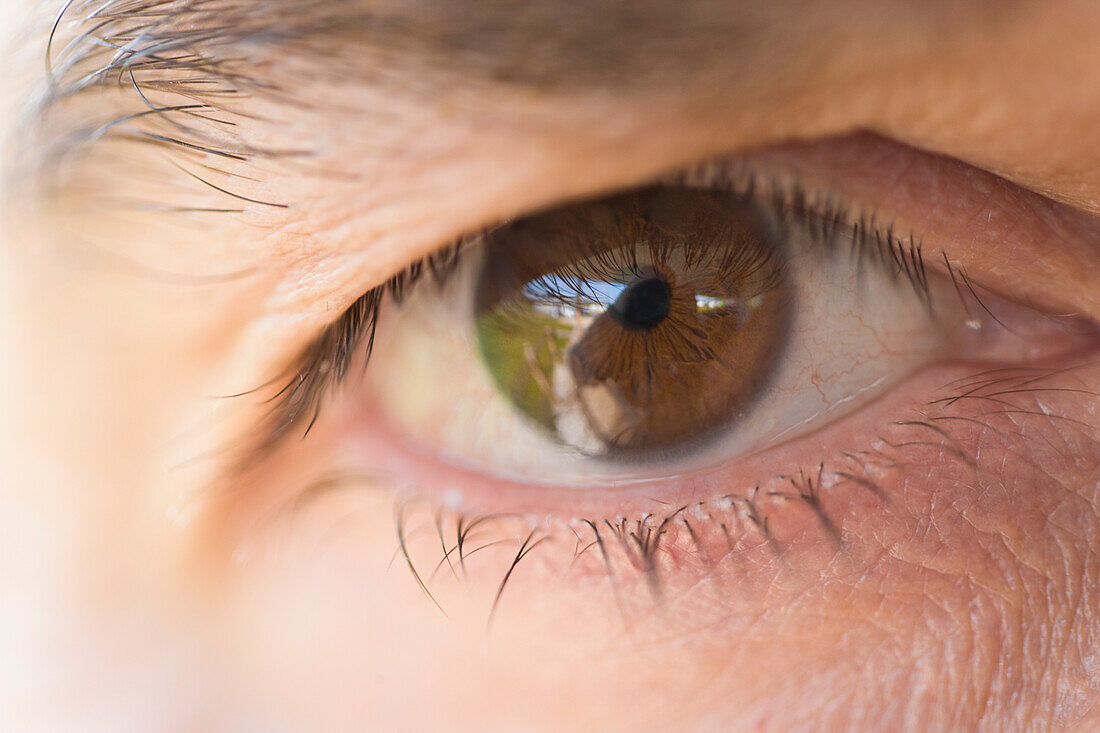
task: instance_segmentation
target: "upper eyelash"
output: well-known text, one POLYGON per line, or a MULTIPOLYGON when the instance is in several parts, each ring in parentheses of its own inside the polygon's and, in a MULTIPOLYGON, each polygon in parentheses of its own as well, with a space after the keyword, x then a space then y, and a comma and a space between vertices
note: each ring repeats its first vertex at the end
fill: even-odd
POLYGON ((680 250, 687 258, 689 251, 697 264, 704 257, 711 256, 709 262, 719 279, 727 277, 745 282, 751 281, 755 272, 763 275, 755 285, 763 290, 771 289, 780 279, 783 267, 775 250, 770 243, 761 242, 734 250, 717 251, 698 241, 670 247, 666 244, 658 245, 652 241, 638 247, 577 252, 577 261, 558 268, 529 283, 527 297, 535 301, 546 303, 574 304, 580 302, 601 303, 601 297, 592 290, 588 281, 605 279, 613 280, 625 271, 638 275, 642 267, 638 259, 638 248, 647 251, 654 264, 667 263, 672 251, 680 250))
POLYGON ((260 439, 250 447, 246 456, 246 464, 277 446, 287 434, 303 423, 302 437, 308 433, 318 418, 324 399, 346 376, 353 361, 362 353, 365 367, 372 353, 377 324, 382 305, 387 297, 400 301, 406 290, 427 275, 441 283, 453 270, 460 255, 472 239, 466 237, 411 264, 382 284, 371 289, 361 296, 303 350, 291 370, 294 375, 270 400, 273 404, 260 431, 260 439))
MULTIPOLYGON (((381 284, 367 291, 305 348, 287 371, 292 375, 271 399, 272 405, 258 432, 258 439, 246 449, 244 465, 249 465, 279 445, 286 437, 297 431, 304 438, 318 419, 327 395, 346 378, 351 364, 361 356, 364 366, 369 362, 380 312, 388 297, 399 303, 405 293, 427 275, 440 283, 453 271, 462 254, 492 228, 462 237, 438 251, 416 261, 381 284)), ((899 237, 891 224, 881 225, 873 212, 854 217, 839 198, 827 194, 811 195, 799 182, 771 180, 739 169, 736 176, 713 180, 712 187, 729 189, 734 195, 768 200, 783 226, 806 221, 815 244, 832 249, 848 241, 852 260, 855 267, 878 266, 896 278, 906 279, 920 299, 931 309, 926 266, 920 242, 913 233, 899 237)), ((965 304, 967 294, 981 302, 968 278, 944 256, 944 264, 965 304)))

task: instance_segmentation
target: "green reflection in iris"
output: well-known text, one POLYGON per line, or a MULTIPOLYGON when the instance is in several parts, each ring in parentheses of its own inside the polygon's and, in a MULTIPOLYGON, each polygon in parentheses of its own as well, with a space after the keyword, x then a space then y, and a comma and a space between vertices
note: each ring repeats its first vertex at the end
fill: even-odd
POLYGON ((568 343, 570 329, 569 324, 548 314, 513 303, 499 305, 480 315, 476 321, 476 330, 483 363, 489 371, 498 390, 529 419, 545 427, 553 426, 555 409, 551 400, 554 365, 560 364, 568 343))

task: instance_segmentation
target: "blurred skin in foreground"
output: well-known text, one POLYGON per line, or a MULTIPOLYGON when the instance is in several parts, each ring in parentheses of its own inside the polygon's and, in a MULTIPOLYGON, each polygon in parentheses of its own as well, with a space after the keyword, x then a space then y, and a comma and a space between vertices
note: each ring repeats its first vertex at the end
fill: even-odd
MULTIPOLYGON (((1100 145, 1100 6, 1093 2, 782 2, 539 0, 529 3, 120 0, 70 5, 48 41, 60 7, 9 2, 0 21, 12 41, 1 106, 7 138, 0 259, 0 720, 5 730, 1095 730, 1100 727, 1100 358, 1100 145), (732 157, 918 235, 928 270, 966 294, 973 322, 1003 321, 1032 338, 981 363, 923 363, 855 411, 749 456, 723 456, 719 478, 577 488, 550 470, 529 481, 464 473, 402 448, 376 418, 377 403, 412 404, 435 394, 449 420, 464 410, 461 369, 425 385, 394 355, 403 324, 382 322, 373 358, 388 366, 361 378, 365 344, 356 342, 347 378, 327 392, 306 437, 311 409, 272 425, 270 413, 357 299, 420 258, 481 227, 562 203, 630 188, 708 160, 732 157)), ((857 358, 837 340, 816 347, 815 360, 857 358)), ((502 429, 492 449, 518 453, 502 429)))

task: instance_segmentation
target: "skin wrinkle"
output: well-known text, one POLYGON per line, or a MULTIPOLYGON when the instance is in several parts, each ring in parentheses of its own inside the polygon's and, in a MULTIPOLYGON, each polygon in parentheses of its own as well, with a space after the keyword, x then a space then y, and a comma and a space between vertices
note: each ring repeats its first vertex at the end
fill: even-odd
MULTIPOLYGON (((541 633, 547 628, 540 613, 568 601, 534 582, 512 587, 490 641, 500 658, 473 653, 484 640, 482 617, 469 624, 479 631, 466 637, 460 610, 442 633, 416 592, 405 594, 406 584, 393 576, 346 574, 327 565, 311 575, 338 575, 336 584, 299 586, 285 579, 292 571, 276 563, 274 578, 264 580, 255 564, 232 575, 231 587, 217 589, 232 599, 208 599, 219 571, 201 563, 178 572, 168 556, 188 555, 180 546, 198 534, 167 531, 158 495, 147 515, 132 508, 142 505, 143 490, 163 491, 160 442, 179 427, 179 414, 164 406, 160 394, 210 394, 227 382, 255 384, 261 371, 254 365, 275 363, 295 350, 284 316, 307 304, 332 314, 396 266, 437 245, 449 233, 490 218, 564 197, 630 184, 648 174, 714 153, 756 145, 775 131, 739 125, 747 117, 774 118, 784 134, 801 134, 808 119, 825 113, 819 99, 806 102, 807 112, 746 96, 740 97, 742 116, 734 105, 713 111, 706 124, 674 121, 691 106, 678 99, 667 116, 646 118, 653 126, 623 122, 651 111, 629 101, 607 105, 596 114, 567 115, 553 108, 586 104, 591 99, 569 100, 564 94, 540 105, 528 98, 530 117, 513 113, 506 104, 488 105, 481 112, 485 134, 472 128, 456 136, 454 147, 415 155, 415 166, 388 150, 383 154, 362 139, 325 121, 332 108, 321 104, 332 97, 332 90, 320 84, 312 90, 317 96, 298 108, 314 111, 296 122, 295 134, 310 130, 329 152, 319 167, 337 161, 349 184, 324 191, 320 182, 277 180, 265 194, 287 194, 270 199, 294 201, 299 231, 285 237, 277 224, 263 249, 255 244, 255 230, 225 225, 199 238, 190 229, 179 239, 177 249, 194 251, 197 262, 207 255, 215 240, 231 240, 252 255, 263 254, 273 242, 282 247, 281 254, 266 262, 268 283, 241 300, 247 308, 209 308, 221 330, 205 325, 176 333, 176 339, 192 341, 190 358, 168 357, 154 363, 147 357, 154 350, 171 347, 172 321, 106 341, 114 351, 106 358, 95 345, 104 326, 89 322, 88 314, 107 314, 122 333, 131 312, 161 301, 122 296, 108 305, 65 291, 70 282, 57 275, 64 285, 45 294, 73 307, 56 306, 44 312, 65 317, 42 319, 64 341, 70 329, 89 333, 79 342, 90 371, 104 363, 103 377, 77 379, 55 365, 74 361, 72 343, 58 350, 51 373, 61 373, 62 379, 52 380, 60 406, 54 414, 48 404, 11 411, 28 417, 21 432, 29 435, 41 419, 49 424, 51 440, 72 446, 65 459, 82 468, 82 480, 102 475, 110 491, 91 485, 79 497, 55 493, 50 482, 37 481, 43 501, 71 505, 96 518, 98 511, 111 515, 103 547, 119 548, 124 560, 93 543, 79 549, 84 564, 96 558, 125 568, 104 585, 110 596, 128 605, 141 587, 209 615, 222 633, 235 643, 241 675, 253 678, 227 689, 275 690, 273 706, 296 708, 293 717, 308 720, 312 730, 336 720, 349 701, 365 701, 371 707, 352 714, 347 728, 397 710, 413 722, 432 723, 423 700, 428 698, 454 722, 470 720, 483 728, 515 728, 523 701, 542 702, 538 717, 549 727, 605 723, 603 727, 630 725, 637 728, 688 725, 710 714, 714 729, 730 729, 732 717, 747 710, 735 723, 770 722, 773 729, 889 729, 900 721, 911 729, 1024 729, 1031 721, 1054 717, 1048 710, 1073 706, 1072 692, 1095 685, 1095 659, 1091 668, 1067 655, 1038 657, 1034 648, 1049 644, 1051 618, 1067 618, 1079 625, 1066 636, 1094 649, 1094 617, 1066 612, 1059 597, 1046 598, 1040 589, 1020 600, 1004 570, 1017 561, 1045 570, 1069 588, 1079 575, 1084 594, 1080 608, 1096 608, 1095 543, 1084 547, 1084 557, 1075 563, 1092 567, 1091 574, 1044 553, 1043 539, 1057 546, 1081 547, 1081 538, 1096 534, 1096 483, 1095 433, 1082 432, 1073 440, 1073 427, 1051 417, 1049 427, 1037 416, 1001 416, 1005 433, 1029 432, 1018 441, 1041 452, 1032 462, 1025 449, 997 445, 995 430, 970 452, 987 468, 987 476, 962 475, 959 485, 978 487, 981 492, 968 507, 955 502, 934 506, 939 513, 900 538, 866 519, 862 527, 852 527, 852 535, 871 538, 869 565, 859 576, 871 597, 867 605, 829 597, 826 611, 813 606, 825 593, 802 592, 789 609, 758 610, 748 630, 777 637, 747 653, 717 633, 709 639, 700 633, 694 659, 677 656, 675 631, 665 631, 665 653, 652 652, 648 668, 622 649, 614 661, 601 660, 600 634, 584 635, 604 609, 579 606, 569 633, 541 633), (202 380, 191 376, 191 362, 213 331, 237 348, 240 323, 267 316, 274 324, 237 353, 239 379, 224 379, 228 349, 208 358, 216 375, 202 380), (529 166, 532 175, 508 181, 521 191, 516 199, 494 198, 493 167, 508 168, 510 154, 541 146, 558 153, 561 162, 543 169, 538 157, 515 155, 516 167, 529 166), (1048 490, 1055 508, 985 517, 981 512, 998 508, 998 497, 1009 497, 1030 487, 1048 490), (677 677, 690 678, 693 664, 705 667, 704 657, 711 654, 711 698, 686 710, 683 701, 704 685, 662 679, 661 670, 677 669, 677 677), (829 647, 801 649, 792 668, 775 668, 775 662, 786 658, 781 647, 781 635, 797 633, 829 647), (101 462, 81 462, 88 431, 118 443, 113 449, 103 444, 101 462), (621 123, 623 140, 591 135, 591 148, 580 143, 604 116, 621 123), (579 701, 598 698, 615 710, 602 716, 579 703, 555 719, 555 710, 573 692, 579 701), (340 604, 347 615, 319 619, 300 605, 307 598, 319 605, 340 604), (330 195, 325 226, 316 230, 331 234, 327 239, 309 239, 312 224, 321 220, 309 216, 330 195), (437 199, 440 226, 402 240, 400 234, 424 223, 437 199), (460 175, 479 159, 474 153, 459 154, 462 147, 489 152, 482 163, 485 181, 460 175), (379 191, 357 191, 355 170, 369 168, 379 191), (915 595, 925 604, 938 608, 935 619, 901 600, 915 595), (487 688, 501 691, 491 709, 478 709, 487 688), (1039 638, 1026 649, 1015 649, 1001 639, 1039 638), (990 671, 992 681, 976 680, 967 672, 975 665, 990 671), (310 634, 295 647, 302 617, 311 621, 310 634), (983 579, 986 558, 1001 559, 991 579, 983 579), (1031 671, 1052 662, 1059 674, 1032 676, 1031 671), (967 594, 985 594, 972 619, 967 594), (522 140, 512 149, 492 139, 518 135, 522 140), (450 661, 470 671, 468 676, 445 672, 450 661), (310 670, 309 677, 326 679, 301 679, 285 671, 290 668, 310 670), (93 393, 105 395, 99 410, 88 407, 93 393), (358 257, 336 263, 339 251, 354 250, 358 257), (142 372, 160 375, 150 387, 138 378, 142 372), (452 188, 463 188, 456 203, 443 201, 452 188), (133 360, 121 377, 118 363, 124 354, 133 360), (528 137, 532 119, 549 119, 528 137), (332 268, 346 267, 338 277, 326 271, 327 255, 332 268), (835 629, 837 621, 852 619, 852 629, 835 629), (336 658, 323 658, 318 650, 337 649, 336 658), (981 552, 970 558, 968 540, 979 546, 981 552), (998 614, 1015 612, 1015 617, 996 624, 998 614), (676 710, 661 707, 661 698, 676 702, 676 710), (132 445, 132 453, 119 457, 119 446, 132 445), (653 142, 657 138, 676 138, 666 146, 653 142), (309 285, 298 283, 304 272, 313 278, 309 285), (979 527, 977 540, 963 527, 979 527), (880 642, 870 654, 862 644, 880 642), (1056 515, 1065 522, 1055 527, 1049 519, 1056 515), (227 619, 240 617, 239 625, 224 625, 227 619), (586 668, 604 663, 598 675, 586 668), (41 409, 54 420, 34 417, 41 409), (450 689, 434 673, 459 687, 450 689), (363 585, 368 599, 354 594, 363 585), (988 473, 1006 479, 991 483, 988 473), (905 558, 887 566, 886 558, 905 558), (325 632, 337 630, 335 643, 325 632), (383 675, 377 660, 387 660, 383 675), (270 301, 257 308, 254 299, 270 301), (1030 618, 1033 628, 1020 630, 1030 618), (556 126, 567 131, 553 136, 556 126)), ((1044 161, 1028 160, 1027 153, 997 150, 991 141, 1003 139, 1004 128, 983 118, 977 133, 951 119, 957 99, 943 99, 948 114, 939 109, 918 113, 921 105, 907 106, 904 96, 927 87, 939 91, 937 73, 914 72, 903 93, 867 105, 852 101, 858 94, 836 100, 836 107, 854 106, 856 110, 806 132, 865 124, 976 161, 1056 193, 1058 196, 1095 206, 1095 178, 1088 173, 1090 157, 1076 145, 1060 145, 1059 150, 1077 151, 1079 170, 1048 176, 1060 164, 1057 154, 1044 161), (989 145, 973 145, 975 136, 989 145)), ((922 517, 927 510, 922 498, 937 485, 954 460, 944 450, 915 460, 921 472, 890 493, 922 517)), ((1043 129, 1062 129, 1035 118, 1037 105, 1015 110, 1010 103, 1006 126, 1019 128, 1021 136, 1051 143, 1043 129)), ((364 105, 353 88, 340 88, 341 102, 351 113, 362 113, 357 123, 369 128, 379 120, 377 99, 364 105)), ((1085 400, 1051 402, 1056 415, 1071 415, 1087 427, 1098 425, 1096 405, 1085 400)), ((463 124, 427 113, 391 120, 391 125, 416 120, 419 129, 463 124)), ((324 454, 315 442, 296 455, 303 463, 335 458, 324 454)), ((1080 95, 1080 108, 1065 119, 1077 124, 1088 118, 1089 89, 1080 95)), ((371 544, 348 554, 381 557, 394 549, 371 544)), ((213 677, 226 667, 221 659, 204 659, 199 669, 213 677)), ((448 113, 459 117, 477 107, 474 94, 448 113)), ((1063 43, 1064 54, 1051 53, 1051 63, 1076 58, 1072 42, 1063 43)), ((275 466, 270 488, 298 477, 275 466)), ((1062 722, 1075 725, 1096 692, 1062 722)), ((634 639, 634 648, 640 656, 651 639, 646 633, 634 639)), ((782 598, 783 587, 771 582, 767 588, 767 599, 782 598)), ((859 586, 840 574, 829 589, 859 586)), ((149 220, 167 238, 171 227, 162 218, 149 220)), ((415 147, 419 141, 394 138, 394 148, 415 147)), ((28 374, 39 364, 33 348, 28 350, 28 374)), ((782 93, 800 94, 798 84, 781 84, 782 93)), ((1096 385, 1095 373, 1082 375, 1080 385, 1096 385)), ((381 538, 390 530, 363 520, 381 538)), ((884 31, 878 43, 888 47, 895 35, 884 31)), ((758 75, 747 63, 736 71, 747 76, 758 75)), ((830 26, 822 23, 818 34, 830 38, 830 26)), ((1065 112, 1054 93, 1050 108, 1065 112)), ((6 381, 9 384, 35 384, 28 378, 6 381)), ((132 236, 131 230, 119 229, 118 240, 132 236)), ((1027 87, 1030 76, 1021 74, 1020 87, 1027 87)), ((442 94, 432 102, 454 102, 442 94)), ((751 558, 739 570, 751 572, 751 558)), ((989 62, 996 66, 1003 58, 993 55, 989 62)), ((686 599, 681 605, 686 614, 692 606, 686 599)), ((109 677, 108 664, 96 673, 109 677)), ((302 331, 313 333, 318 319, 302 331)), ((352 563, 336 552, 337 562, 352 563)), ((82 485, 76 481, 59 481, 62 485, 82 485)), ((1087 17, 1076 25, 1088 29, 1087 17)), ((935 68, 937 59, 921 61, 935 68)), ((222 254, 226 263, 238 255, 222 254)))
MULTIPOLYGON (((1003 544, 1004 537, 995 533, 990 536, 997 540, 999 544, 1003 544)), ((1044 597, 1049 599, 1049 594, 1035 593, 1034 596, 1037 597, 1044 597)), ((1027 615, 1020 613, 1017 618, 1023 619, 1029 617, 1027 615)), ((1035 624, 1038 628, 1042 628, 1044 626, 1041 624, 1035 624)), ((1020 604, 1020 607, 1025 608, 1027 607, 1026 604, 1020 604)), ((1011 567, 1011 563, 1007 563, 1005 567, 1011 567)), ((1034 619, 1034 614, 1030 614, 1030 618, 1034 619)), ((984 531, 983 534, 978 536, 984 536, 984 531)), ((1011 473, 1007 474, 1011 476, 1011 473)), ((989 549, 987 545, 987 550, 989 549)))

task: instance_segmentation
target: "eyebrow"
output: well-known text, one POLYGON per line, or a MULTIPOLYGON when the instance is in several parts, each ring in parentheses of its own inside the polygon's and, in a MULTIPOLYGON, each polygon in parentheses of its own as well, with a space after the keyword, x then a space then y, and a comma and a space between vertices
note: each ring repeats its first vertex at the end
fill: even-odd
MULTIPOLYGON (((188 122, 211 118, 229 129, 238 99, 264 94, 292 105, 300 85, 330 82, 366 85, 398 84, 430 100, 458 80, 467 85, 492 84, 549 94, 596 89, 625 94, 656 88, 691 86, 713 96, 733 79, 738 87, 781 89, 785 79, 821 65, 825 51, 846 39, 886 48, 902 24, 911 39, 964 32, 975 23, 991 26, 1013 16, 1019 2, 983 3, 976 9, 964 0, 845 2, 823 8, 811 2, 760 0, 249 0, 70 0, 53 27, 47 52, 48 88, 33 116, 46 160, 87 142, 118 135, 122 123, 175 119, 180 133, 188 122), (113 90, 126 99, 125 105, 80 103, 87 92, 113 90)), ((237 160, 278 152, 247 147, 242 141, 138 131, 125 124, 131 137, 237 160)))
MULTIPOLYGON (((606 84, 682 71, 682 63, 704 56, 717 43, 749 43, 749 34, 775 13, 760 13, 763 2, 730 3, 726 0, 638 0, 629 3, 618 0, 381 0, 119 0, 72 0, 59 19, 54 32, 67 30, 77 49, 69 58, 79 62, 84 55, 113 56, 108 66, 130 65, 139 60, 172 64, 203 59, 211 63, 247 62, 246 54, 272 48, 305 52, 320 63, 331 63, 348 49, 374 48, 390 62, 413 56, 423 63, 496 80, 533 85, 606 84)), ((252 68, 258 78, 263 76, 263 68, 252 68)))
POLYGON ((107 141, 149 144, 228 164, 268 157, 311 154, 309 150, 277 150, 252 144, 235 130, 251 99, 262 96, 293 107, 307 86, 350 84, 363 87, 395 84, 431 102, 437 87, 453 87, 456 76, 469 86, 487 83, 552 93, 581 88, 625 89, 652 86, 701 66, 719 43, 738 45, 738 55, 748 56, 753 20, 744 2, 741 12, 731 12, 725 0, 638 0, 626 3, 615 0, 117 0, 69 0, 53 24, 45 51, 46 85, 24 122, 25 147, 7 165, 21 179, 38 181, 44 190, 58 190, 50 176, 81 152, 107 141))

